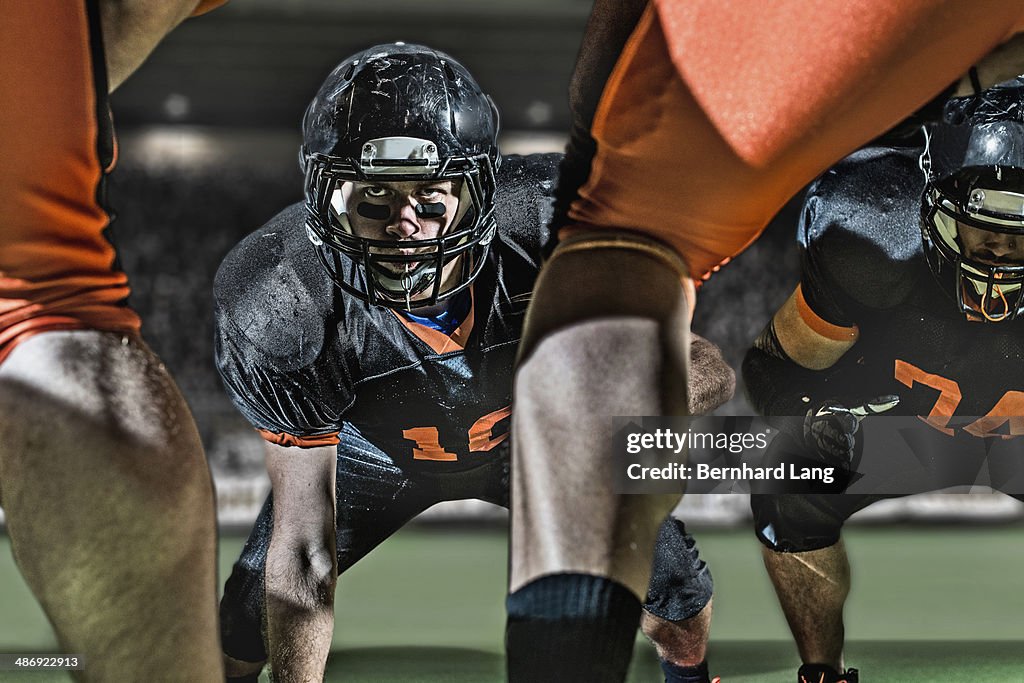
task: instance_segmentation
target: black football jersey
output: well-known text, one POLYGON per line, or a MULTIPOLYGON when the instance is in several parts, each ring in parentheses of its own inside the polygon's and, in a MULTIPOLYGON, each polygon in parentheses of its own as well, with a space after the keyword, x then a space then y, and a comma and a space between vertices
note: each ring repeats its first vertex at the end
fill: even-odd
POLYGON ((890 413, 925 417, 934 428, 952 436, 1024 433, 1024 416, 1024 321, 989 323, 968 320, 935 280, 923 254, 919 214, 925 178, 918 165, 919 149, 868 148, 851 155, 825 174, 809 189, 798 236, 804 251, 801 287, 809 308, 826 321, 843 327, 858 326, 859 341, 828 371, 822 398, 865 399, 887 394, 898 394, 902 402, 890 413))
MULTIPOLYGON (((272 442, 303 446, 331 443, 345 422, 401 465, 439 472, 467 469, 483 463, 508 434, 514 360, 526 309, 540 264, 560 154, 505 157, 498 176, 496 203, 498 233, 491 245, 485 267, 473 285, 471 314, 451 336, 407 320, 394 310, 368 304, 338 289, 326 273, 305 233, 303 204, 293 204, 238 244, 224 260, 215 279, 216 361, 227 391, 242 414, 272 442)), ((354 267, 349 259, 341 259, 344 269, 354 267)))

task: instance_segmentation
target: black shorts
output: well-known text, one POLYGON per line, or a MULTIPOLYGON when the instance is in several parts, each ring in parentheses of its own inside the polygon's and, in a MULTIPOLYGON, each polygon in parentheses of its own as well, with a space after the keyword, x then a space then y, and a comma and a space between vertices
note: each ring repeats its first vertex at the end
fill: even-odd
MULTIPOLYGON (((880 500, 903 497, 911 493, 868 494, 864 493, 788 493, 784 494, 752 494, 750 500, 757 538, 769 549, 779 552, 806 552, 830 547, 839 541, 842 528, 846 520, 856 512, 880 500)), ((1014 498, 1024 501, 1024 495, 1016 492, 1020 490, 1018 449, 1009 441, 991 440, 984 454, 990 473, 993 487, 1007 491, 1014 498)), ((957 485, 972 484, 982 461, 972 457, 964 471, 964 479, 955 478, 956 470, 936 463, 935 470, 945 470, 939 478, 907 483, 904 490, 920 492, 957 485)), ((764 459, 770 464, 784 462, 786 457, 806 450, 800 442, 788 434, 780 433, 772 443, 764 459)), ((966 452, 964 460, 969 461, 966 452)))

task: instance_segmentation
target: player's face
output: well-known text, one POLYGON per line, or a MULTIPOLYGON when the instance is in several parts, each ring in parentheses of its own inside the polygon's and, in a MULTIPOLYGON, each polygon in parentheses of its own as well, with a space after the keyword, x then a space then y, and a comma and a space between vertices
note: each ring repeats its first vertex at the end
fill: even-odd
POLYGON ((1002 233, 978 228, 958 222, 957 227, 957 233, 964 256, 971 260, 981 262, 989 266, 1010 265, 1024 265, 1024 235, 1002 233))
POLYGON ((367 239, 406 242, 437 238, 445 233, 455 218, 459 203, 457 182, 450 180, 433 181, 402 181, 373 183, 353 182, 347 189, 345 199, 350 225, 355 235, 367 239))
MULTIPOLYGON (((416 241, 434 239, 445 235, 458 217, 462 181, 454 180, 429 181, 355 182, 344 184, 342 191, 350 227, 357 237, 396 243, 394 248, 371 246, 371 252, 410 255, 435 249, 431 247, 416 248, 416 241)), ((381 268, 388 270, 397 278, 415 269, 420 263, 415 261, 392 262, 384 261, 379 264, 381 268)), ((455 276, 462 257, 460 256, 447 263, 440 275, 442 287, 446 287, 455 276)), ((424 291, 409 297, 413 302, 429 297, 429 291, 424 291)))

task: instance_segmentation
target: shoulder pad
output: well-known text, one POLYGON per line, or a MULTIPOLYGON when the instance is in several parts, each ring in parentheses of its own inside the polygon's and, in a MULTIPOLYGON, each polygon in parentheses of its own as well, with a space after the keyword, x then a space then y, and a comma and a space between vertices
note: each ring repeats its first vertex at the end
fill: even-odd
POLYGON ((513 155, 504 157, 497 177, 496 210, 499 237, 505 242, 533 254, 540 254, 540 250, 547 241, 549 224, 551 219, 553 196, 562 154, 548 153, 549 154, 513 155))
POLYGON ((304 367, 317 358, 323 345, 325 320, 331 313, 333 289, 305 232, 303 204, 297 203, 287 208, 235 246, 219 267, 214 284, 215 314, 218 325, 242 335, 282 370, 304 367))
POLYGON ((924 176, 918 165, 919 150, 912 148, 873 147, 859 150, 835 165, 810 186, 804 203, 798 236, 812 270, 823 278, 822 286, 838 287, 844 295, 869 308, 888 308, 902 301, 921 273, 922 241, 920 230, 920 204, 924 186, 924 176))

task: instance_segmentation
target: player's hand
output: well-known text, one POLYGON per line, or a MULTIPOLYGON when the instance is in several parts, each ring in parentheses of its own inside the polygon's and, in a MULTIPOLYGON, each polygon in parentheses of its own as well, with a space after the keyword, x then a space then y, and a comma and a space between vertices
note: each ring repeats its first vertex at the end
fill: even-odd
POLYGON ((691 337, 690 357, 691 361, 688 382, 689 411, 693 416, 708 413, 732 398, 735 390, 735 372, 725 361, 720 350, 716 345, 693 333, 691 337))
POLYGON ((803 427, 804 443, 826 462, 847 468, 853 457, 856 434, 863 419, 870 415, 876 415, 890 410, 899 403, 899 396, 888 395, 875 398, 850 408, 837 400, 826 400, 807 412, 803 427))

